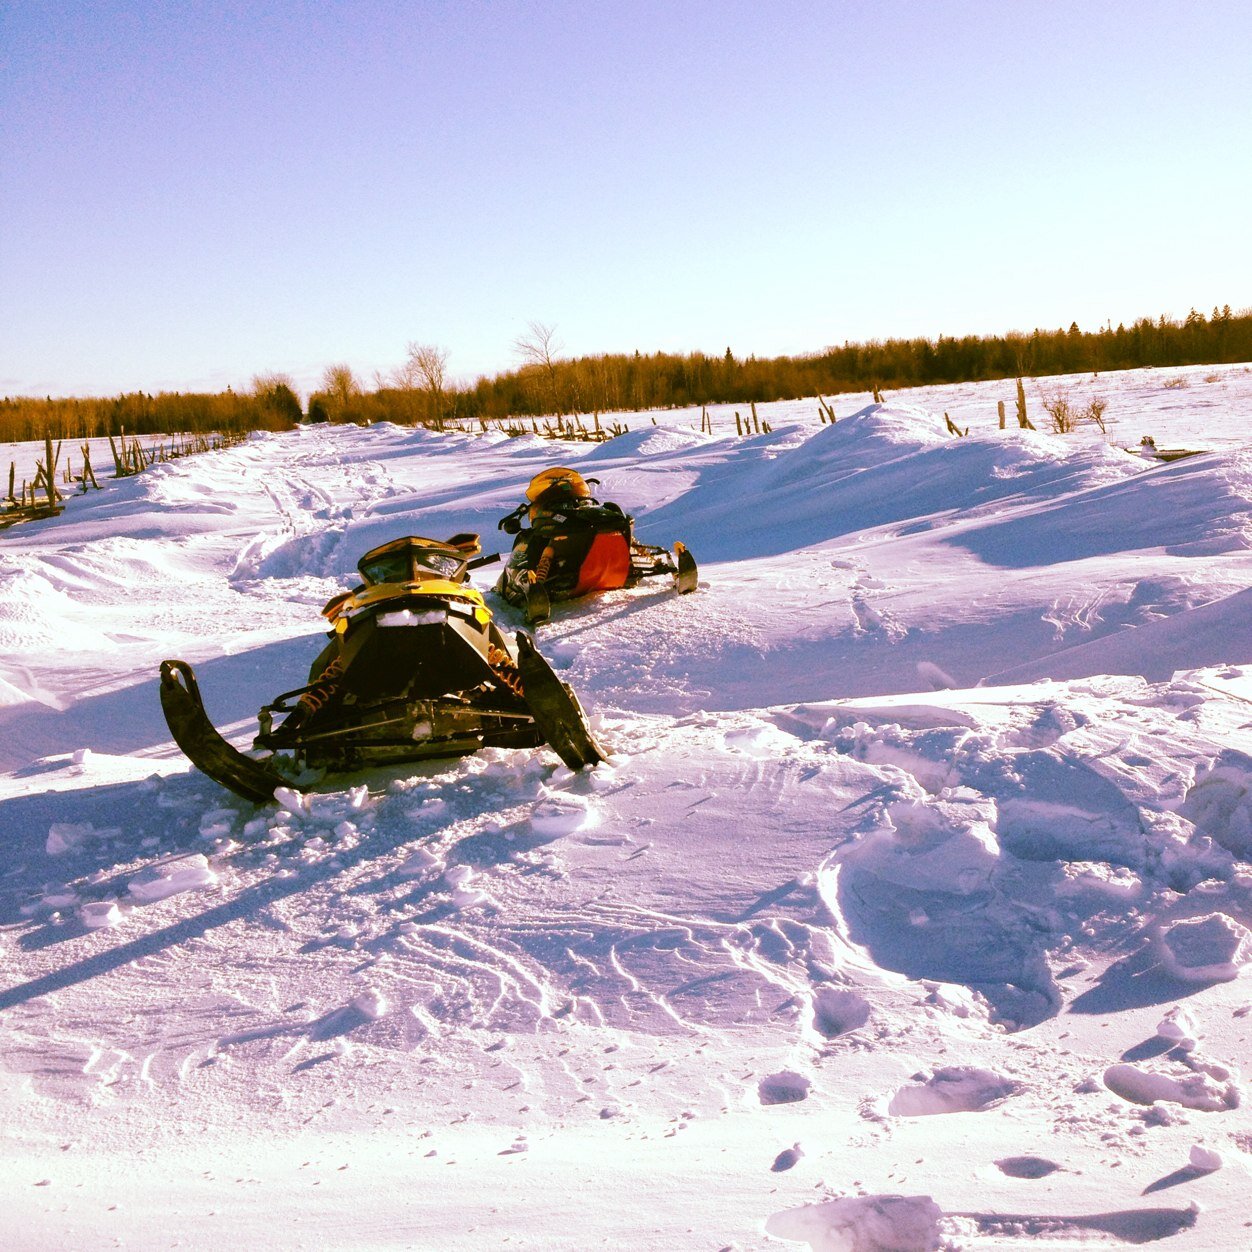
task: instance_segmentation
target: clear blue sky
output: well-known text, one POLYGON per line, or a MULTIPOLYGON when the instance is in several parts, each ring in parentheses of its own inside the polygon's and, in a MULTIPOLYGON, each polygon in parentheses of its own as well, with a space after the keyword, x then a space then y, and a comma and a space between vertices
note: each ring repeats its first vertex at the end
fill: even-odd
POLYGON ((515 366, 513 341, 531 319, 554 325, 567 352, 698 350, 764 355, 807 352, 850 339, 1099 323, 1252 302, 1252 3, 942 0, 488 3, 232 3, 4 0, 0 4, 0 395, 243 388, 258 371, 285 371, 306 391, 329 363, 348 362, 365 382, 401 363, 407 341, 441 344, 458 379, 515 366))

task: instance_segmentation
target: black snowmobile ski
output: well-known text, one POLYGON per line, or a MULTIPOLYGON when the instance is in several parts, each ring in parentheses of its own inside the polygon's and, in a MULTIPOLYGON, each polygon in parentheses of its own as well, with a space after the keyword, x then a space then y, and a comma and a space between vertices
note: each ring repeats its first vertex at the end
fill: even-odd
POLYGON ((569 768, 574 771, 603 762, 606 756, 593 737, 578 702, 570 688, 560 680, 544 657, 537 651, 531 638, 523 632, 517 632, 518 666, 522 681, 524 697, 545 740, 569 768))
POLYGON ((671 550, 661 547, 634 542, 631 546, 631 577, 626 586, 634 586, 647 578, 668 576, 672 579, 675 590, 680 594, 687 594, 698 590, 698 566, 684 543, 676 542, 671 550))
POLYGON ((206 713, 192 667, 182 660, 164 660, 160 667, 160 698, 166 721, 177 745, 199 770, 237 795, 257 803, 272 801, 276 787, 293 785, 264 763, 247 756, 231 745, 215 728, 206 713))
POLYGON ((679 594, 686 594, 696 591, 698 587, 698 565, 684 544, 676 543, 674 549, 677 569, 674 576, 675 586, 679 594))
POLYGON ((551 615, 551 600, 548 592, 542 583, 536 582, 528 585, 525 595, 524 612, 525 619, 528 625, 538 625, 547 622, 551 615))

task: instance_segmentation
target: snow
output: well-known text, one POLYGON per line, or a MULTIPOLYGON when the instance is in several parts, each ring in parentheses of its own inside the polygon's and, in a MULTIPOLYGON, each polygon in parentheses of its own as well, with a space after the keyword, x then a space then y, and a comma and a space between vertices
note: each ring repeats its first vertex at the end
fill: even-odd
MULTIPOLYGON (((1110 436, 998 430, 995 400, 1013 401, 1012 380, 835 401, 838 424, 820 425, 815 400, 757 406, 771 433, 735 438, 732 406, 712 408, 714 435, 700 434, 698 410, 610 416, 632 430, 602 446, 398 429, 309 428, 170 463, 69 501, 61 518, 12 528, 0 540, 0 970, 0 1174, 7 1191, 4 1246, 835 1249, 1245 1245, 1252 937, 1252 447, 1246 431, 1252 373, 1243 365, 1068 379, 1076 395, 1109 399, 1110 436), (656 583, 557 608, 538 643, 581 700, 611 760, 575 776, 546 748, 389 767, 246 804, 191 770, 172 743, 157 701, 156 664, 172 656, 194 663, 212 719, 247 746, 263 699, 298 685, 321 644, 319 611, 370 546, 401 535, 494 530, 535 471, 557 462, 594 474, 651 543, 687 542, 701 565, 700 591, 681 599, 656 583), (1159 445, 1209 451, 1164 465, 1127 452, 1150 432, 1159 445)), ((516 630, 517 614, 488 593, 499 622, 516 630)))
POLYGON ((1243 967, 1252 961, 1252 933, 1247 928, 1223 913, 1212 913, 1204 916, 1180 920, 1166 927, 1159 936, 1158 951, 1162 966, 1178 980, 1204 982, 1236 979, 1243 967))

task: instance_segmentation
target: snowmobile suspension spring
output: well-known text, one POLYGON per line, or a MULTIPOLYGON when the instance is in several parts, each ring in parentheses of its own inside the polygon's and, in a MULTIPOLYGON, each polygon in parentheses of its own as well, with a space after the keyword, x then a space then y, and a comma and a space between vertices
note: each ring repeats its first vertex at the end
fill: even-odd
POLYGON ((555 553, 554 549, 552 545, 546 546, 536 567, 535 571, 536 581, 541 582, 547 579, 555 553))
POLYGON ((314 685, 299 698, 298 707, 308 715, 315 713, 332 699, 339 687, 338 679, 343 675, 343 664, 341 658, 335 657, 327 665, 314 685))
POLYGON ((516 664, 507 652, 495 645, 490 645, 488 651, 488 663, 493 673, 503 685, 519 698, 524 698, 521 676, 516 664))

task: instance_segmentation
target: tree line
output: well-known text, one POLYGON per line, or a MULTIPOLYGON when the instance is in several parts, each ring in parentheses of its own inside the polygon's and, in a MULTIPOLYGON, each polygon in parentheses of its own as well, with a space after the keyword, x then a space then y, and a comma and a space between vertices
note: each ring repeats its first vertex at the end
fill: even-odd
MULTIPOLYGON (((761 402, 888 388, 896 389, 998 378, 1072 374, 1146 367, 1233 363, 1252 360, 1252 308, 1234 313, 1228 304, 1207 316, 1192 309, 1184 319, 1148 318, 1086 332, 1075 323, 1066 328, 985 336, 892 339, 843 344, 805 355, 762 358, 734 354, 616 353, 568 358, 552 326, 534 321, 515 341, 516 368, 461 384, 448 377, 448 350, 429 344, 410 342, 404 362, 366 388, 347 365, 330 365, 309 399, 307 420, 364 423, 384 421, 441 428, 459 422, 712 404, 761 402)), ((81 438, 118 434, 285 429, 305 417, 291 380, 283 374, 258 375, 247 393, 124 395, 111 399, 0 399, 0 439, 81 438)))
POLYGON ((37 439, 76 440, 109 436, 181 433, 211 433, 236 434, 250 430, 288 430, 305 415, 293 385, 285 376, 267 375, 256 378, 250 391, 239 394, 230 389, 222 393, 126 393, 113 398, 0 398, 0 441, 15 442, 37 439))
POLYGON ((427 345, 410 344, 407 366, 377 379, 373 392, 361 387, 346 366, 333 367, 310 403, 310 416, 353 421, 388 420, 436 425, 463 420, 638 410, 720 403, 750 403, 889 388, 896 389, 1001 378, 1074 374, 1146 367, 1231 363, 1252 360, 1252 310, 1233 312, 1228 304, 1207 317, 1193 309, 1181 320, 1142 318, 1130 324, 1083 332, 1075 322, 1067 328, 986 336, 893 339, 841 345, 808 355, 764 358, 699 353, 607 354, 571 358, 563 355, 553 327, 534 322, 514 346, 521 363, 515 368, 459 387, 446 381, 447 352, 427 345))

